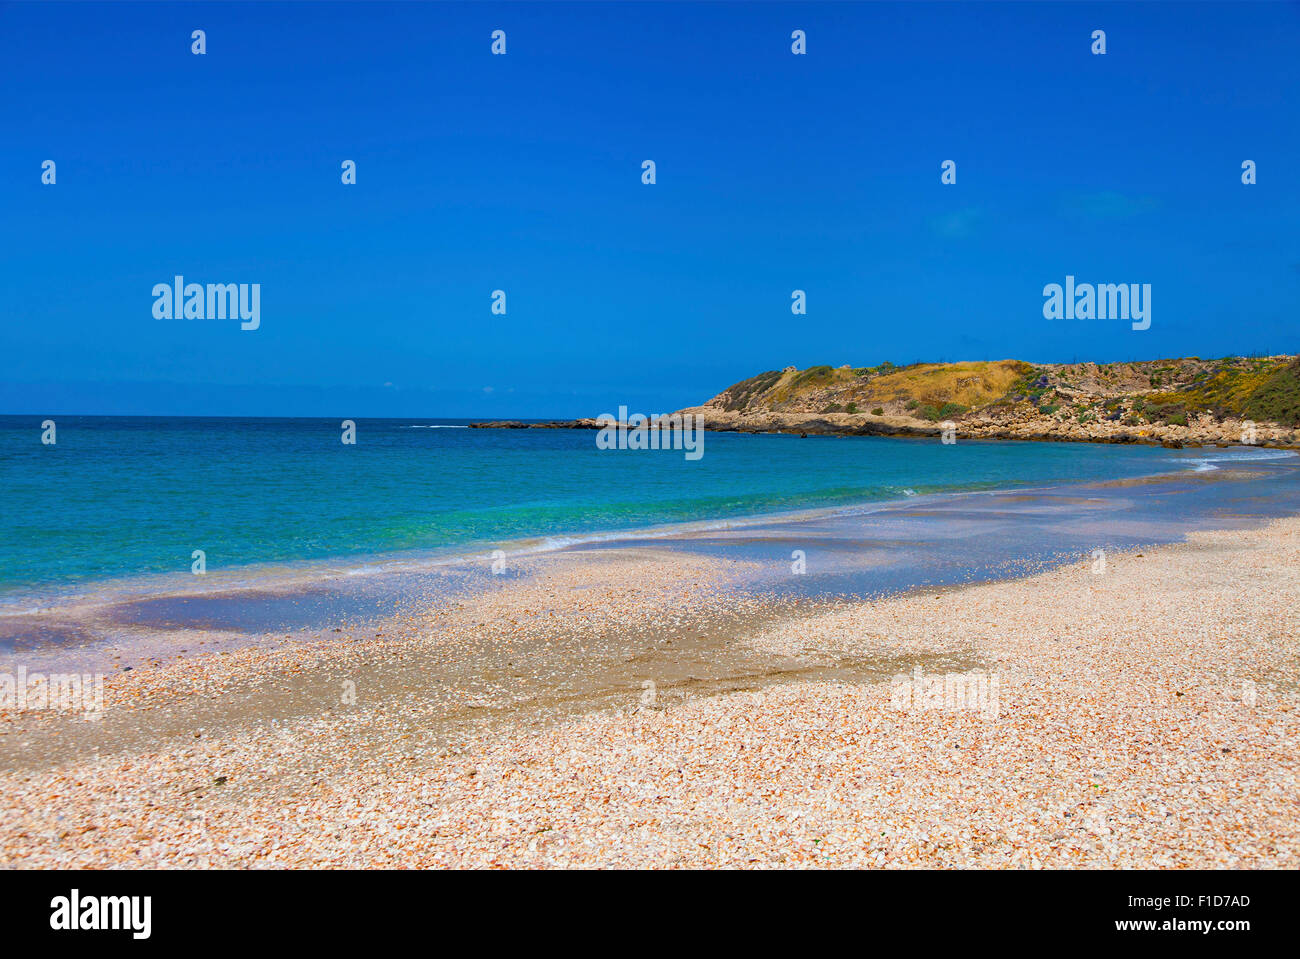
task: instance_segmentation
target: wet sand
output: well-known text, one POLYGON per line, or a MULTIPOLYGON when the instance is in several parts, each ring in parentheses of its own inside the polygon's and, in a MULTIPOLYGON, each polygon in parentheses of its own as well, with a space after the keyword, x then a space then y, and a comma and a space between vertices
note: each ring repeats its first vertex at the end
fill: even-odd
MULTIPOLYGON (((817 662, 755 650, 746 640, 775 622, 831 606, 738 591, 734 583, 754 574, 746 564, 726 564, 669 551, 634 548, 614 554, 571 551, 524 576, 448 608, 386 621, 374 631, 270 649, 252 646, 206 656, 179 656, 116 676, 109 686, 104 716, 90 723, 81 714, 50 711, 13 714, 0 732, 0 762, 8 769, 40 769, 56 762, 156 748, 200 730, 199 738, 346 713, 345 683, 354 683, 359 704, 400 714, 415 702, 420 734, 438 747, 466 742, 488 730, 521 725, 534 727, 576 715, 640 704, 652 684, 656 709, 702 696, 806 680, 880 681, 913 662, 905 656, 837 656, 817 662)), ((970 650, 923 657, 936 667, 963 668, 975 663, 970 650)))
POLYGON ((267 649, 406 631, 411 623, 575 561, 649 552, 704 557, 736 572, 729 581, 739 593, 815 599, 853 599, 1023 575, 1084 556, 1096 549, 1127 549, 1176 542, 1192 530, 1245 527, 1300 511, 1300 460, 1200 472, 1184 471, 1141 479, 1019 490, 918 496, 908 500, 710 524, 706 532, 675 525, 647 534, 627 531, 608 541, 537 553, 505 549, 505 568, 495 570, 488 555, 451 563, 406 556, 378 557, 357 563, 296 564, 215 571, 202 578, 184 575, 95 585, 47 602, 9 600, 0 613, 0 669, 87 670, 108 672, 157 664, 180 656, 232 652, 247 645, 267 649), (801 575, 792 573, 801 556, 801 575))

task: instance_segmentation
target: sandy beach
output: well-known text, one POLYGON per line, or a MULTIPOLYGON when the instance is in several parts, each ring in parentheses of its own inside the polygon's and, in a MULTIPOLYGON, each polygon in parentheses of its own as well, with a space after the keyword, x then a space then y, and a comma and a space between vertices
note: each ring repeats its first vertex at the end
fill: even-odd
POLYGON ((182 657, 112 675, 99 719, 45 711, 9 712, 0 719, 0 858, 7 867, 986 867, 1296 867, 1300 862, 1300 621, 1300 519, 1279 519, 1253 529, 1190 532, 1185 543, 1109 554, 1016 579, 863 601, 823 602, 735 593, 743 563, 648 550, 572 554, 525 579, 361 637, 182 657), (921 698, 900 702, 898 675, 913 681, 921 675, 996 678, 996 709, 955 708, 921 698))
MULTIPOLYGON (((999 926, 1021 941, 1172 940, 1284 929, 1285 871, 1300 870, 1300 330, 1295 319, 1300 5, 1170 1, 1108 5, 817 0, 809 3, 212 3, 118 3, 0 3, 4 181, 0 356, 0 876, 11 875, 3 929, 41 943, 155 940, 185 948, 209 925, 238 946, 376 948, 376 932, 422 928, 433 902, 471 918, 424 870, 900 870, 866 881, 867 919, 968 945, 976 928, 999 926)), ((526 902, 560 929, 559 909, 536 895, 526 902)), ((825 921, 826 902, 784 912, 825 921)))

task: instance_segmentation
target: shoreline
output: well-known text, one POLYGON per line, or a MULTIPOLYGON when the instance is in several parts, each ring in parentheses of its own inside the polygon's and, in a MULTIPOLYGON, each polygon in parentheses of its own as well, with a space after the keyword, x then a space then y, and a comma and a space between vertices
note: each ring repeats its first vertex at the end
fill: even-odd
POLYGON ((640 551, 760 564, 747 586, 752 591, 798 592, 792 582, 807 583, 813 594, 905 593, 935 575, 925 567, 942 568, 939 584, 995 580, 1024 574, 1023 558, 1043 568, 1099 546, 1138 545, 1175 541, 1189 529, 1218 527, 1215 485, 1258 500, 1260 493, 1280 498, 1275 508, 1253 504, 1244 518, 1259 521, 1286 514, 1288 501, 1300 502, 1300 473, 1289 462, 1269 463, 1273 456, 1227 461, 1207 469, 1171 464, 1166 471, 1119 479, 943 491, 885 499, 553 538, 554 547, 506 551, 505 576, 493 575, 490 555, 477 548, 470 556, 367 556, 360 567, 347 567, 341 559, 282 567, 264 565, 219 572, 206 582, 172 575, 169 580, 98 583, 69 602, 44 605, 34 614, 7 609, 0 619, 8 634, 35 637, 9 646, 0 656, 0 664, 24 662, 31 668, 120 668, 247 646, 267 648, 327 642, 339 631, 362 632, 413 617, 430 606, 466 601, 582 557, 601 562, 640 551), (940 554, 925 562, 917 549, 962 534, 963 522, 1009 509, 1042 517, 1017 524, 1033 531, 1033 540, 986 557, 940 554), (1104 532, 1083 540, 1069 531, 1108 503, 1151 527, 1141 535, 1123 515, 1112 517, 1122 539, 1106 542, 1104 532), (1131 495, 1138 488, 1195 494, 1178 515, 1161 517, 1141 504, 1160 497, 1131 495), (817 575, 790 580, 781 544, 817 555, 817 575), (1036 525, 1055 516, 1059 534, 1036 525), (820 587, 829 573, 840 583, 820 587), (1052 558, 1051 545, 1066 558, 1052 558))
MULTIPOLYGON (((907 505, 915 506, 937 498, 1039 492, 1077 484, 1047 480, 1019 485, 960 487, 763 512, 747 512, 699 519, 670 521, 649 525, 525 535, 502 541, 476 541, 450 546, 408 549, 388 552, 358 552, 301 560, 256 560, 209 572, 202 582, 175 572, 147 572, 110 575, 72 582, 66 594, 41 592, 50 585, 25 584, 0 594, 0 620, 63 608, 99 606, 161 595, 205 595, 286 589, 333 579, 412 573, 491 562, 494 550, 502 550, 509 559, 544 556, 570 549, 628 541, 672 539, 704 533, 776 523, 810 521, 837 515, 875 512, 907 505), (15 609, 16 604, 37 604, 15 609)), ((1176 460, 1166 469, 1119 480, 1082 481, 1087 485, 1156 480, 1200 471, 1177 465, 1176 460)), ((509 424, 475 424, 473 428, 572 428, 566 423, 524 423, 517 427, 509 424)), ((1204 471, 1249 467, 1255 459, 1244 457, 1204 471)), ((1265 448, 1235 445, 1202 447, 1209 451, 1265 448)), ((1300 447, 1266 447, 1271 452, 1300 454, 1300 447)), ((989 442, 1011 442, 1000 438, 989 442)))
MULTIPOLYGON (((1239 442, 1241 423, 1225 423, 1214 439, 1181 428, 1116 429, 1100 434, 1068 429, 1011 428, 982 420, 954 421, 961 442, 1037 442, 1151 446, 1178 449, 1261 448, 1300 451, 1298 432, 1271 423, 1263 425, 1255 443, 1246 446, 1239 442)), ((671 415, 693 414, 701 417, 699 429, 704 432, 762 435, 784 435, 846 437, 881 437, 905 439, 934 439, 943 436, 943 426, 895 416, 869 417, 864 414, 791 414, 771 413, 739 415, 704 406, 687 408, 671 415)), ((470 422, 470 429, 564 429, 597 431, 604 427, 594 417, 567 420, 531 421, 503 420, 470 422)))
POLYGON ((318 651, 240 652, 223 682, 195 659, 147 671, 118 688, 80 750, 68 741, 74 719, 47 728, 5 715, 0 747, 36 760, 1 774, 0 845, 8 866, 500 866, 646 865, 653 866, 1291 866, 1300 861, 1300 698, 1297 694, 1300 520, 1289 517, 1258 528, 1191 533, 1185 543, 1113 555, 1103 577, 1081 561, 1022 578, 838 605, 787 603, 760 622, 739 615, 724 572, 708 562, 629 557, 573 566, 550 580, 501 592, 452 622, 445 636, 369 640, 318 651), (508 677, 532 652, 563 698, 594 663, 609 671, 607 689, 622 689, 594 710, 543 709, 494 722, 465 718, 450 739, 429 731, 440 697, 467 717, 519 696, 508 677), (970 711, 899 712, 890 706, 889 674, 997 671, 1003 703, 995 719, 970 711), (674 666, 687 678, 718 658, 715 644, 678 646, 711 614, 729 622, 732 663, 753 663, 695 696, 666 679, 664 701, 645 702, 641 676, 674 666), (469 663, 470 685, 449 689, 427 668, 458 650, 469 663), (643 627, 632 653, 600 645, 632 624, 643 627), (338 683, 353 676, 362 698, 350 708, 337 703, 338 683), (112 725, 137 733, 117 750, 98 748, 112 725), (544 598, 556 605, 529 621, 523 614, 544 598), (262 689, 260 714, 250 696, 240 685, 262 689), (471 641, 458 631, 482 624, 471 641))

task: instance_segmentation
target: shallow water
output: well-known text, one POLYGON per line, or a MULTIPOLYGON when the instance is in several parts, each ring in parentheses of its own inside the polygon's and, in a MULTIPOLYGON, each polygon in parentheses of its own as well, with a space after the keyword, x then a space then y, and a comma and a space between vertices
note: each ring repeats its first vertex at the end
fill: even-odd
POLYGON ((736 519, 724 527, 669 526, 544 553, 512 554, 496 576, 489 556, 458 562, 414 556, 367 563, 364 570, 338 563, 238 571, 226 576, 139 579, 107 586, 92 583, 39 609, 0 615, 0 657, 11 659, 58 649, 77 659, 110 642, 120 650, 148 646, 151 655, 160 655, 192 636, 227 646, 265 636, 310 640, 387 622, 490 588, 502 589, 576 550, 593 557, 645 548, 701 554, 745 566, 733 588, 749 594, 791 598, 863 598, 910 590, 947 587, 1027 574, 1067 562, 1097 562, 1096 550, 1109 551, 1178 542, 1191 530, 1242 526, 1300 512, 1300 456, 1258 456, 1262 451, 1195 451, 1212 469, 1186 468, 1157 475, 1003 491, 940 493, 776 516, 736 519))
POLYGON ((1204 468, 1201 452, 1087 444, 961 442, 947 446, 933 440, 705 433, 703 458, 688 462, 681 451, 597 450, 594 431, 433 429, 453 421, 359 420, 356 446, 342 444, 339 420, 59 417, 56 445, 42 446, 39 417, 0 417, 0 485, 6 492, 0 520, 0 609, 14 610, 75 599, 91 588, 150 592, 188 588, 194 549, 205 551, 208 582, 276 585, 298 570, 315 579, 328 567, 348 571, 488 556, 494 551, 546 550, 686 522, 718 526, 756 515, 895 500, 935 492, 1038 486, 1204 468))
POLYGON ((755 578, 754 587, 785 595, 870 597, 930 586, 950 586, 1023 575, 1068 562, 1100 562, 1105 552, 1179 542, 1192 530, 1235 528, 1300 513, 1300 459, 1246 460, 1235 466, 1221 453, 1220 469, 1044 488, 1028 492, 938 494, 899 504, 844 511, 818 518, 775 521, 726 532, 684 536, 673 541, 674 548, 758 563, 766 572, 755 578), (804 573, 793 572, 798 560, 801 551, 804 573))

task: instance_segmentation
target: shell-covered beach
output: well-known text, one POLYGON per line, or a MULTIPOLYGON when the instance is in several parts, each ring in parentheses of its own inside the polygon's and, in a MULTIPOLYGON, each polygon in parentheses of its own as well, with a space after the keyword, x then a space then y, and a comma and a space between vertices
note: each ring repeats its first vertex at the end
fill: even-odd
POLYGON ((1220 529, 1191 529, 1181 541, 1040 563, 980 582, 914 588, 877 596, 755 589, 755 546, 734 553, 660 545, 562 551, 496 587, 313 642, 247 645, 147 660, 109 677, 103 711, 94 719, 51 711, 6 712, 0 720, 0 855, 9 867, 793 867, 1296 867, 1300 862, 1300 620, 1300 519, 1236 520, 1220 511, 1220 529), (921 694, 919 682, 976 676, 984 682, 982 707, 921 694))

